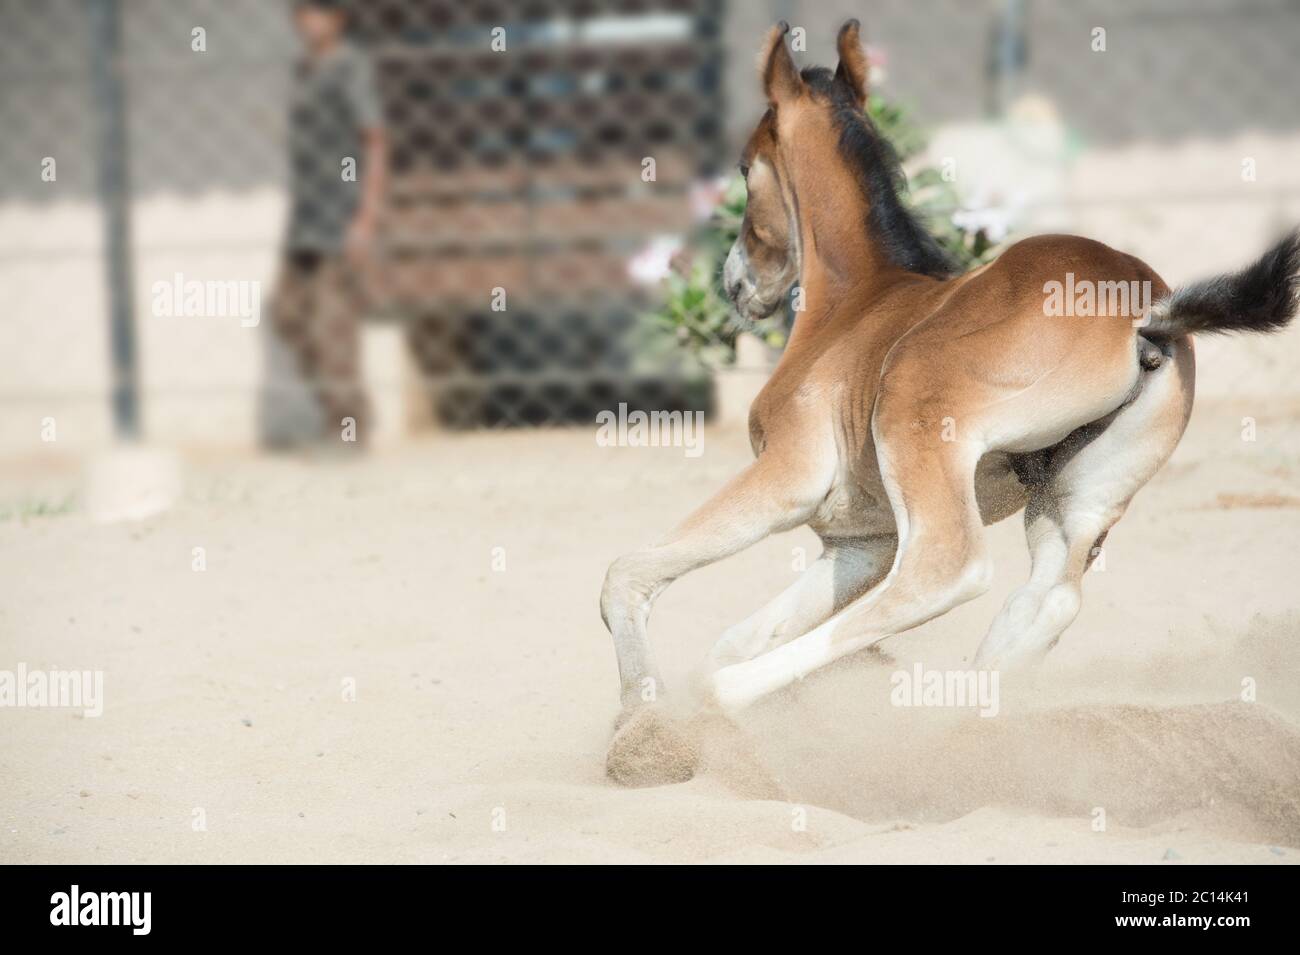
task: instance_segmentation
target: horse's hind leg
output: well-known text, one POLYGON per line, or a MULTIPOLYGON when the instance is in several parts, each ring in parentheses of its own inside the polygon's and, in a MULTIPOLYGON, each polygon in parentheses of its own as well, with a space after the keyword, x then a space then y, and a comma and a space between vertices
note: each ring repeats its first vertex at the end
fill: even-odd
POLYGON ((1081 601, 1081 579, 1110 528, 1121 517, 1133 496, 1165 463, 1181 437, 1191 411, 1194 377, 1194 360, 1189 339, 1172 343, 1157 369, 1144 371, 1138 396, 1105 419, 1074 434, 1052 451, 1046 471, 1032 489, 1024 521, 1033 564, 1029 581, 1010 595, 975 656, 979 668, 1002 668, 1036 661, 1049 651, 1077 615, 1081 601))
POLYGON ((974 490, 974 476, 981 449, 974 445, 961 445, 914 437, 906 426, 911 419, 910 408, 882 415, 879 402, 875 416, 876 443, 883 477, 900 536, 892 567, 881 581, 819 626, 750 660, 725 667, 712 674, 712 698, 726 710, 735 710, 798 680, 834 660, 867 647, 884 638, 919 625, 984 592, 992 572, 982 542, 983 526, 974 490), (884 444, 881 434, 898 435, 896 448, 884 444))

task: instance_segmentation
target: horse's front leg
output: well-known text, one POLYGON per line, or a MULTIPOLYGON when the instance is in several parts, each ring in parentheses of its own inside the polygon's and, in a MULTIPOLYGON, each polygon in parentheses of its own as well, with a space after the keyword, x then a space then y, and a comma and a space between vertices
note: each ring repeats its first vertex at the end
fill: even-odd
POLYGON ((671 582, 685 574, 743 550, 774 532, 790 529, 808 521, 829 486, 829 467, 810 467, 808 463, 765 453, 680 525, 661 543, 621 556, 609 566, 601 596, 601 615, 615 642, 624 710, 631 710, 656 701, 663 693, 662 682, 653 661, 646 632, 653 602, 671 582))
POLYGON ((825 539, 823 554, 802 572, 795 582, 746 619, 728 628, 709 652, 707 666, 710 671, 748 660, 811 630, 842 609, 882 579, 891 566, 898 540, 892 533, 866 537, 825 539))
POLYGON ((834 460, 817 455, 789 456, 766 453, 657 545, 617 558, 608 570, 601 598, 602 616, 614 640, 619 670, 623 708, 606 760, 608 775, 625 784, 642 785, 681 781, 693 775, 698 758, 693 745, 656 704, 665 692, 653 660, 646 632, 653 601, 675 578, 742 550, 771 533, 796 527, 810 518, 829 487, 834 460))

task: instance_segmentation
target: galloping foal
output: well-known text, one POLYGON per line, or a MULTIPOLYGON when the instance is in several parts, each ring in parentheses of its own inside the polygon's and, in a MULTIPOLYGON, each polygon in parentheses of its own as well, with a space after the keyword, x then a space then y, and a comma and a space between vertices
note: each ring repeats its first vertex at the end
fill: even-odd
POLYGON ((625 710, 618 736, 672 733, 659 711, 644 704, 662 692, 645 635, 652 602, 674 579, 750 546, 767 535, 806 523, 823 539, 824 551, 799 580, 747 619, 727 630, 711 652, 713 700, 727 710, 741 707, 836 659, 923 623, 986 591, 992 571, 981 540, 983 527, 1023 509, 1032 563, 1030 580, 1010 596, 978 650, 976 666, 995 669, 1037 659, 1053 646, 1080 608, 1080 580, 1112 524, 1174 450, 1191 412, 1194 379, 1193 332, 1276 331, 1294 316, 1300 291, 1300 233, 1294 233, 1244 271, 1171 291, 1146 263, 1091 240, 1054 234, 1015 243, 994 262, 963 275, 900 201, 898 160, 865 115, 867 66, 854 20, 838 33, 838 69, 797 69, 785 41, 785 23, 769 32, 759 61, 768 107, 742 154, 749 208, 723 271, 726 289, 741 316, 757 320, 775 313, 797 280, 806 302, 779 364, 750 411, 753 463, 660 543, 616 559, 608 571, 601 599, 602 614, 615 642, 625 710), (1155 304, 1148 314, 1048 318, 1044 303, 1051 282, 1109 288, 1148 281, 1155 304))

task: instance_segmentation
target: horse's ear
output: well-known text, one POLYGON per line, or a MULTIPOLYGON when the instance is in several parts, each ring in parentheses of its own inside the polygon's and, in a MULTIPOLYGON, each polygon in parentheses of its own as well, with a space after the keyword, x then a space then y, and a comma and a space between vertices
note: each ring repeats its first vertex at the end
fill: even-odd
POLYGON ((765 94, 769 102, 774 105, 790 100, 799 95, 803 88, 803 82, 784 39, 790 28, 786 21, 782 21, 771 29, 760 52, 759 65, 765 94))
POLYGON ((849 19, 840 30, 837 39, 839 62, 835 74, 835 80, 848 88, 860 106, 864 105, 867 97, 868 65, 859 37, 860 25, 858 19, 849 19))

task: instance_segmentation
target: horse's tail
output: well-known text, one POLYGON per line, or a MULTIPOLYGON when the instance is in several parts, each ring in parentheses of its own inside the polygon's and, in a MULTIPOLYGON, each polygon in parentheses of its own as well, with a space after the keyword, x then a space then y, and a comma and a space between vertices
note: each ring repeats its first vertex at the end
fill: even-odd
POLYGON ((1141 336, 1152 339, 1173 339, 1195 333, 1274 332, 1286 326, 1300 310, 1300 233, 1300 229, 1290 233, 1255 262, 1238 272, 1198 281, 1179 288, 1153 306, 1148 323, 1140 328, 1141 336))

